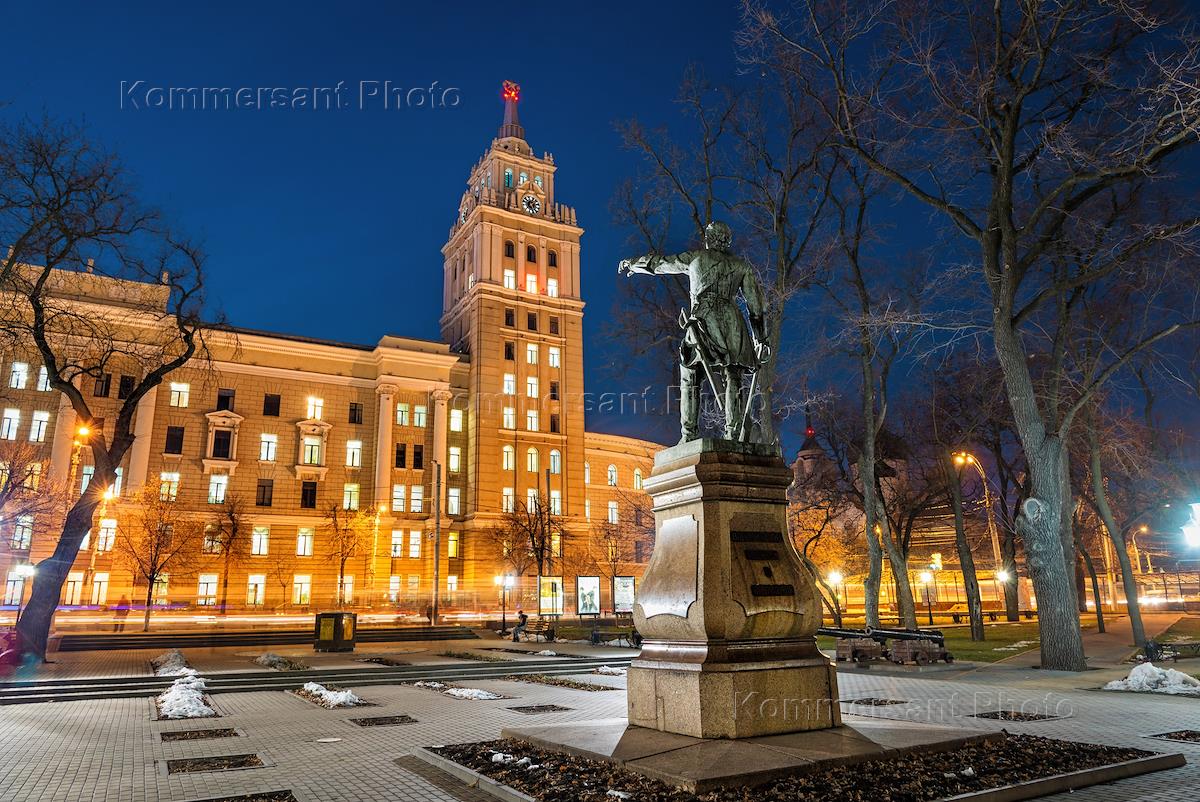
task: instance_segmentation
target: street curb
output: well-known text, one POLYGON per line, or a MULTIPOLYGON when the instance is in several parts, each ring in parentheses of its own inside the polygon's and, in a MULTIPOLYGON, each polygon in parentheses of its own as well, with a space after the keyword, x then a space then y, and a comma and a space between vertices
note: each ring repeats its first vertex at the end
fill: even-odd
POLYGON ((497 782, 473 770, 440 756, 426 748, 417 748, 412 751, 412 756, 431 766, 455 777, 469 787, 475 788, 504 802, 537 802, 536 799, 497 782))

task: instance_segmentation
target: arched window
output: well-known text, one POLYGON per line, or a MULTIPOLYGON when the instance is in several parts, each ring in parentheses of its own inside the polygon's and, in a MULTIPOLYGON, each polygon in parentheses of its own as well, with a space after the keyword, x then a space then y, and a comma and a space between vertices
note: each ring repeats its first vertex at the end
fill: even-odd
POLYGON ((533 179, 535 183, 539 188, 543 186, 543 181, 542 176, 538 175, 533 179))
POLYGON ((585 461, 584 466, 584 484, 590 484, 590 463, 585 461))
POLYGON ((523 171, 520 174, 519 179, 518 186, 524 185, 528 179, 528 174, 523 171))
POLYGON ((555 251, 551 250, 548 254, 548 267, 557 267, 557 255, 555 251))
POLYGON ((633 488, 636 490, 642 490, 643 484, 642 472, 641 472, 640 468, 634 470, 633 479, 633 488))
POLYGON ((535 246, 529 245, 531 246, 527 246, 526 255, 526 261, 532 263, 536 263, 537 259, 537 252, 535 246))
POLYGON ((550 473, 557 475, 561 473, 561 452, 558 450, 551 450, 550 455, 550 473))
POLYGON ((504 186, 507 188, 513 188, 513 172, 511 168, 507 168, 504 173, 504 186))
POLYGON ((536 448, 529 448, 527 452, 527 471, 536 473, 538 471, 539 453, 536 448))
POLYGON ((513 446, 509 445, 505 445, 502 450, 502 470, 513 470, 515 466, 515 450, 513 446))
POLYGON ((515 248, 514 243, 510 241, 506 241, 504 245, 504 256, 508 258, 515 258, 515 248))
POLYGON ((607 469, 607 484, 610 486, 617 486, 617 469, 615 465, 610 464, 607 469))

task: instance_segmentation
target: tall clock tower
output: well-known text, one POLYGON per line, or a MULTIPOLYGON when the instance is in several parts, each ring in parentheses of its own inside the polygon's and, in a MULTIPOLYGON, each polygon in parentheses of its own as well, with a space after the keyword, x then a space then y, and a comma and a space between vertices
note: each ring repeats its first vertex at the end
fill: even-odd
MULTIPOLYGON (((471 171, 447 242, 442 249, 444 263, 443 340, 470 359, 468 396, 455 404, 466 409, 465 532, 469 551, 484 557, 471 533, 490 527, 505 509, 528 503, 531 494, 549 499, 552 511, 561 513, 571 529, 584 526, 584 435, 582 345, 582 302, 580 298, 580 229, 573 209, 556 200, 556 167, 552 154, 534 155, 519 118, 520 87, 507 80, 503 86, 504 117, 495 140, 471 171)), ((491 582, 490 577, 474 577, 475 582, 491 582)))

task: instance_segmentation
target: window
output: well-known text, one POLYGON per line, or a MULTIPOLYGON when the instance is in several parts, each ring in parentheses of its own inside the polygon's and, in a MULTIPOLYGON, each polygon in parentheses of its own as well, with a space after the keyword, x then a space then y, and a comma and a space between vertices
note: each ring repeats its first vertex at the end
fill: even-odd
POLYGON ((26 469, 26 473, 22 485, 25 490, 36 491, 39 485, 42 468, 42 463, 33 462, 28 465, 26 469))
POLYGON ((9 440, 16 440, 20 423, 20 413, 19 409, 7 408, 3 412, 3 416, 0 420, 0 439, 9 440))
POLYGON ((532 263, 537 263, 537 249, 532 245, 528 245, 526 251, 526 261, 532 263))
POLYGON ((559 296, 558 285, 558 280, 554 278, 548 278, 547 283, 546 294, 550 297, 555 298, 559 296))
POLYGON ((83 572, 70 572, 67 577, 67 581, 65 587, 64 604, 70 606, 81 605, 83 576, 83 572))
POLYGON ((538 278, 536 274, 532 273, 527 273, 525 281, 525 292, 532 294, 537 294, 538 290, 538 278))
POLYGON ((550 401, 556 401, 560 400, 559 395, 559 381, 550 381, 548 397, 550 401))
POLYGON ((398 403, 396 407, 396 425, 408 426, 410 421, 409 410, 410 408, 408 403, 398 403))
POLYGON ((426 426, 426 407, 423 405, 416 405, 413 409, 413 427, 422 427, 422 428, 426 426))
POLYGON ((539 509, 538 491, 534 488, 527 488, 526 509, 531 512, 539 509))
POLYGON ((561 365, 561 352, 559 347, 548 347, 548 366, 554 368, 559 368, 561 365))
POLYGON ((549 321, 549 333, 556 335, 560 333, 560 321, 558 316, 550 316, 549 321))
POLYGON ((166 433, 166 441, 164 447, 164 453, 169 454, 182 454, 185 431, 185 427, 179 426, 168 426, 166 433))
POLYGON ((208 504, 223 504, 225 500, 229 477, 226 475, 211 475, 208 495, 208 504))
POLYGON ((549 546, 551 555, 555 557, 562 557, 562 537, 560 533, 554 532, 556 533, 551 533, 549 546))
POLYGON ((106 603, 106 599, 109 580, 109 572, 98 572, 93 575, 91 604, 96 605, 102 605, 106 603))
POLYGON ((448 450, 448 470, 453 473, 458 473, 461 469, 461 447, 451 446, 448 450))
POLYGON ((407 586, 410 594, 414 594, 418 592, 420 585, 420 576, 416 574, 410 574, 407 578, 407 586))
POLYGON ((174 502, 177 498, 179 488, 180 476, 179 472, 162 472, 160 475, 160 500, 174 502))
POLYGON ((349 440, 346 444, 346 467, 358 468, 361 467, 362 451, 362 441, 358 440, 349 440))
POLYGON ((347 510, 357 510, 359 506, 360 487, 358 483, 345 483, 343 486, 343 508, 347 510))
POLYGON ((259 478, 257 482, 255 506, 266 507, 270 507, 273 503, 273 479, 265 478, 259 478))
POLYGON ((607 512, 607 521, 611 524, 617 524, 619 521, 619 514, 618 501, 608 501, 607 512))
POLYGON ((115 469, 115 478, 114 483, 112 486, 113 496, 118 498, 121 494, 121 492, 123 477, 123 467, 119 467, 115 469))
POLYGON ((550 450, 550 462, 549 469, 551 474, 556 475, 561 474, 562 460, 560 451, 556 449, 550 450))
POLYGON ((550 250, 548 253, 548 267, 558 267, 557 259, 557 255, 556 251, 550 250))
MULTIPOLYGON (((400 597, 401 579, 400 575, 391 575, 389 578, 389 584, 388 599, 393 602, 398 601, 400 597)), ((399 555, 393 554, 393 556, 401 556, 399 555)))
POLYGON ((643 481, 642 472, 640 468, 634 470, 633 477, 633 488, 636 490, 643 490, 643 481))
POLYGON ((607 482, 608 486, 617 486, 617 469, 615 465, 610 464, 607 469, 607 482))
POLYGON ((591 520, 591 508, 590 499, 585 499, 584 505, 584 509, 585 519, 589 521, 591 520))
POLYGON ((557 490, 552 490, 550 493, 550 513, 554 515, 562 515, 562 500, 561 491, 557 490))
POLYGON ((261 526, 255 526, 252 530, 252 542, 251 554, 257 556, 267 555, 269 548, 269 527, 261 526))
POLYGON ((219 576, 216 574, 200 574, 199 577, 197 595, 197 604, 201 606, 211 606, 216 604, 219 576))
POLYGON ((535 375, 527 377, 526 392, 527 397, 536 399, 539 396, 538 379, 535 375))
POLYGON ((217 554, 221 552, 223 547, 222 532, 215 524, 206 524, 204 528, 203 535, 202 552, 208 554, 217 554))
POLYGON ((279 394, 264 394, 263 401, 263 410, 262 414, 265 416, 277 417, 280 415, 281 397, 279 394))
POLYGON ((94 466, 88 465, 81 467, 81 484, 79 493, 81 494, 85 493, 95 470, 94 466))
POLYGON ((44 365, 39 368, 39 372, 36 389, 42 392, 47 392, 51 389, 48 372, 48 370, 44 365))
POLYGON ((102 552, 110 551, 114 548, 117 528, 117 523, 116 519, 101 519, 100 524, 99 533, 96 545, 97 551, 102 552))
POLYGON ((46 411, 35 411, 32 415, 32 420, 29 437, 30 442, 40 443, 45 441, 45 436, 49 421, 50 413, 46 411))
POLYGON ((538 345, 531 343, 526 345, 526 362, 530 365, 538 365, 538 345))
POLYGON ((293 576, 293 584, 292 603, 296 605, 309 605, 311 597, 311 575, 300 575, 298 574, 293 576))
POLYGON ((521 171, 519 177, 518 186, 524 185, 528 179, 528 175, 525 171, 521 171))
POLYGON ((405 468, 407 463, 407 446, 403 443, 397 443, 394 447, 394 468, 405 468))
MULTIPOLYGON (((513 172, 511 168, 506 168, 504 172, 504 188, 512 188, 513 184, 513 172)), ((510 242, 506 242, 506 255, 512 255, 507 253, 511 244, 510 242)))
POLYGON ((527 312, 527 329, 530 331, 538 331, 538 318, 536 312, 527 312))
POLYGON ((526 417, 527 417, 526 426, 527 430, 533 432, 538 431, 538 410, 527 410, 526 417))
POLYGON ((190 385, 186 383, 171 382, 169 386, 170 394, 169 404, 171 407, 184 408, 188 407, 190 392, 190 385))
POLYGON ((317 501, 317 483, 314 481, 303 481, 301 488, 300 508, 316 509, 317 501))
POLYGON ((232 454, 232 442, 233 432, 229 429, 217 429, 213 431, 212 450, 212 459, 230 459, 232 454))
POLYGON ((321 449, 322 441, 321 437, 313 435, 305 435, 303 438, 303 463, 307 465, 319 465, 322 463, 321 456, 321 449))
POLYGON ((413 456, 412 465, 413 469, 418 470, 423 469, 423 445, 417 444, 413 444, 413 456))
POLYGON ((447 593, 455 593, 458 589, 458 579, 457 575, 447 575, 447 593))
POLYGON ((308 419, 317 420, 321 419, 323 412, 323 399, 311 396, 307 398, 306 412, 308 419))
POLYGON ((136 377, 122 373, 119 378, 118 391, 118 399, 124 400, 133 394, 135 387, 136 377))
POLYGON ((263 574, 252 574, 248 576, 247 591, 247 605, 252 606, 260 606, 264 604, 265 598, 266 576, 263 574))
POLYGON ((103 373, 95 378, 94 387, 94 395, 97 397, 108 397, 111 390, 111 373, 103 373))
POLYGON ((297 541, 296 556, 312 556, 313 552, 314 536, 314 529, 306 527, 300 527, 297 531, 297 541))
POLYGON ((231 389, 223 389, 218 389, 216 404, 216 411, 232 411, 234 407, 235 390, 231 389))
POLYGON ((14 362, 11 367, 9 384, 10 388, 19 389, 25 389, 28 380, 29 368, 28 363, 18 362, 14 362))
POLYGON ((278 441, 277 435, 273 434, 262 434, 260 437, 260 447, 259 460, 265 462, 274 462, 276 459, 276 453, 278 441))
POLYGON ((584 484, 590 484, 590 462, 585 461, 584 466, 584 484))
POLYGON ((515 429, 516 425, 516 411, 515 407, 504 407, 502 411, 502 428, 509 429, 515 429))
POLYGON ((348 423, 353 424, 363 424, 363 404, 359 402, 350 402, 348 410, 348 423))
POLYGON ((459 546, 460 544, 458 532, 448 532, 447 551, 447 558, 460 558, 460 553, 459 546))
POLYGON ((20 515, 15 520, 10 542, 11 548, 15 550, 28 550, 31 545, 31 540, 33 528, 33 516, 29 515, 20 515))
POLYGON ((423 512, 423 485, 415 485, 411 487, 410 500, 410 511, 416 513, 423 512))
POLYGON ((504 325, 508 327, 515 327, 515 310, 511 308, 506 308, 504 312, 504 325))
POLYGON ((404 512, 406 507, 407 486, 402 484, 395 484, 392 488, 392 496, 391 507, 394 512, 404 512))
POLYGON ((516 273, 514 269, 503 269, 503 287, 506 289, 516 289, 516 273))
POLYGON ((515 508, 515 496, 514 489, 510 487, 507 487, 502 489, 502 511, 508 513, 514 512, 515 508))
POLYGON ((505 373, 503 376, 503 385, 502 392, 506 395, 513 395, 516 391, 516 378, 514 373, 505 373))
POLYGON ((463 432, 463 410, 459 409, 452 409, 449 413, 449 430, 452 432, 463 432))
POLYGON ((401 530, 393 530, 391 534, 391 547, 390 556, 396 558, 404 556, 404 532, 401 530))
POLYGON ((20 605, 23 600, 25 585, 25 576, 15 570, 10 570, 7 575, 7 579, 5 588, 4 603, 6 605, 13 606, 20 605))
POLYGON ((449 488, 447 492, 447 515, 461 515, 461 488, 449 488))
POLYGON ((414 530, 409 532, 409 543, 408 554, 409 558, 417 559, 421 557, 422 534, 419 530, 414 530))
POLYGON ((515 343, 511 341, 506 341, 504 344, 504 360, 515 360, 515 343))

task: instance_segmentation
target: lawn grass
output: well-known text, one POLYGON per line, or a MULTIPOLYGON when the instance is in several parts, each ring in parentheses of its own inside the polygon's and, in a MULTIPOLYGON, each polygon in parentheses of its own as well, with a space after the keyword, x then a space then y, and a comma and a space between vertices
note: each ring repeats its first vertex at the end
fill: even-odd
POLYGON ((1193 641, 1200 640, 1200 616, 1185 616, 1169 628, 1156 639, 1161 642, 1180 641, 1193 641))

